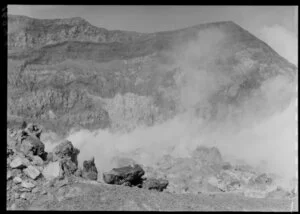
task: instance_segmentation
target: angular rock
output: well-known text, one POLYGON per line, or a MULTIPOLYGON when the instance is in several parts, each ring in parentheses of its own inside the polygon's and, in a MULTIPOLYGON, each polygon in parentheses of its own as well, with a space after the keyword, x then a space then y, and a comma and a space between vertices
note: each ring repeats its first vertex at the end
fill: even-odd
POLYGON ((112 184, 121 185, 127 183, 128 185, 128 183, 132 186, 136 186, 142 183, 142 177, 145 173, 141 166, 137 164, 133 165, 135 166, 128 166, 119 168, 115 168, 108 172, 104 173, 103 174, 103 179, 105 183, 112 184))
POLYGON ((75 173, 74 174, 75 176, 80 177, 82 176, 82 170, 81 169, 77 169, 75 173))
POLYGON ((21 183, 21 186, 27 189, 33 189, 36 185, 30 182, 24 181, 21 183))
POLYGON ((72 163, 71 159, 65 159, 58 161, 60 162, 63 173, 64 176, 68 176, 72 175, 76 172, 77 168, 77 166, 73 161, 72 163))
POLYGON ((18 190, 21 192, 30 192, 32 190, 27 188, 26 188, 22 188, 18 190))
POLYGON ((169 184, 168 180, 162 179, 157 179, 151 178, 149 179, 145 179, 147 180, 143 181, 142 188, 143 188, 151 190, 156 190, 160 192, 167 188, 168 184, 169 184))
POLYGON ((33 156, 32 159, 33 157, 32 162, 35 166, 36 165, 40 166, 44 164, 44 162, 41 157, 37 156, 33 156))
POLYGON ((77 164, 77 155, 79 154, 79 150, 74 147, 70 141, 66 140, 62 142, 53 149, 53 161, 57 161, 58 160, 67 158, 71 158, 72 161, 77 164))
POLYGON ((83 163, 82 177, 90 180, 97 180, 98 176, 98 172, 94 162, 94 156, 91 160, 85 161, 83 163))
POLYGON ((29 161, 27 159, 19 157, 15 157, 17 158, 14 158, 12 162, 10 163, 10 167, 14 169, 16 168, 19 169, 25 168, 29 165, 29 161))
POLYGON ((37 169, 41 172, 42 172, 44 168, 42 167, 44 166, 36 166, 36 170, 37 169))
MULTIPOLYGON (((33 135, 37 137, 38 138, 40 138, 40 136, 42 132, 42 128, 39 126, 35 124, 31 124, 31 123, 27 125, 25 129, 25 131, 31 135, 33 135)), ((27 124, 23 124, 23 126, 25 125, 27 124)))
POLYGON ((50 180, 58 177, 62 175, 63 172, 60 164, 59 161, 55 161, 57 162, 51 162, 47 165, 44 167, 46 168, 44 168, 42 173, 44 177, 48 180, 50 180))
POLYGON ((24 173, 32 179, 34 180, 38 178, 41 173, 38 169, 32 166, 28 166, 27 168, 23 170, 24 173))
POLYGON ((16 184, 18 184, 22 182, 22 179, 19 177, 14 177, 13 182, 16 184))
POLYGON ((31 192, 34 193, 36 193, 40 190, 38 189, 40 188, 37 187, 33 188, 31 192))
POLYGON ((26 155, 36 155, 41 156, 45 153, 44 148, 45 150, 45 145, 37 137, 33 136, 27 136, 26 138, 22 140, 20 147, 20 150, 26 155))

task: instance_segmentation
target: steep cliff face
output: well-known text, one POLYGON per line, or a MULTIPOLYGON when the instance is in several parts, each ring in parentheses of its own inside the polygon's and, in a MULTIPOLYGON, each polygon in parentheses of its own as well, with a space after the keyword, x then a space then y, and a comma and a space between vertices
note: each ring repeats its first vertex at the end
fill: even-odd
POLYGON ((175 31, 162 32, 147 34, 119 31, 111 31, 93 26, 81 18, 42 20, 21 16, 10 16, 8 18, 8 107, 9 123, 21 118, 43 121, 44 126, 64 132, 75 126, 110 128, 115 127, 119 129, 144 125, 152 125, 157 122, 166 120, 181 112, 190 111, 193 115, 211 120, 222 120, 229 115, 234 118, 245 113, 246 110, 252 114, 265 115, 273 111, 283 108, 294 95, 294 87, 297 75, 297 68, 288 62, 263 42, 232 22, 209 23, 175 31), (275 90, 273 84, 279 84, 280 88, 275 90), (275 99, 273 95, 279 93, 281 95, 275 99), (235 109, 247 109, 239 111, 235 109))

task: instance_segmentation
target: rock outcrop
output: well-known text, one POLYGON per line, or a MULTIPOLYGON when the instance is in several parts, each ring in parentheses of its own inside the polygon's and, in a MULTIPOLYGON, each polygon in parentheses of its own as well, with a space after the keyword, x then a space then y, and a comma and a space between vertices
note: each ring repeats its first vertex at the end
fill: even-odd
POLYGON ((78 167, 77 155, 79 154, 79 150, 73 146, 71 142, 67 140, 65 140, 57 145, 53 150, 53 151, 49 157, 48 156, 48 161, 53 161, 53 163, 48 163, 51 164, 47 167, 46 174, 48 175, 50 169, 53 169, 55 173, 52 173, 56 175, 59 174, 59 176, 68 176, 72 175, 77 171, 78 167))
POLYGON ((103 179, 106 183, 110 184, 123 185, 132 186, 136 186, 141 185, 143 180, 142 177, 145 173, 141 166, 137 164, 133 165, 135 166, 127 166, 119 168, 115 168, 108 172, 103 173, 103 179))
POLYGON ((137 164, 133 164, 135 165, 131 165, 118 168, 115 168, 108 172, 104 173, 103 174, 103 179, 106 183, 111 184, 117 185, 134 186, 150 190, 155 190, 161 192, 165 189, 166 189, 169 183, 168 180, 164 179, 148 178, 143 177, 145 173, 145 172, 141 166, 137 164))
POLYGON ((53 149, 53 161, 55 161, 63 159, 72 159, 73 162, 77 162, 77 155, 79 154, 79 150, 75 148, 74 147, 70 141, 66 140, 62 142, 53 149))
POLYGON ((90 160, 84 161, 83 164, 82 177, 90 180, 97 180, 98 176, 98 172, 96 166, 95 167, 94 157, 90 160))

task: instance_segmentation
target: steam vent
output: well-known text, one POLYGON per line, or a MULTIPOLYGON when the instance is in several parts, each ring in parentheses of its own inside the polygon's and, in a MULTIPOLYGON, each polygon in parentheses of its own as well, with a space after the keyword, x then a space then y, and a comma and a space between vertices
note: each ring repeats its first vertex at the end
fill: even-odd
POLYGON ((298 211, 298 183, 295 145, 297 124, 295 120, 298 79, 297 49, 298 39, 295 21, 299 17, 296 6, 227 6, 114 6, 94 5, 68 6, 8 5, 7 26, 7 189, 6 210, 22 210, 173 211, 298 211))

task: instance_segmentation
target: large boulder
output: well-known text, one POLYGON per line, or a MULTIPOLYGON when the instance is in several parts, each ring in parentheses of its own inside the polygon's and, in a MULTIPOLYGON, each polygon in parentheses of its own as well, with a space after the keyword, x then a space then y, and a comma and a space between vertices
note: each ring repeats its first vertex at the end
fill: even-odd
POLYGON ((40 172, 36 167, 32 166, 28 166, 27 168, 22 171, 29 177, 34 180, 38 178, 39 177, 41 173, 40 172))
POLYGON ((28 136, 24 139, 21 141, 20 150, 22 152, 26 155, 34 155, 43 156, 43 155, 45 152, 45 147, 44 143, 41 142, 38 137, 33 136, 29 135, 31 136, 28 136))
POLYGON ((167 188, 168 184, 169 184, 168 180, 163 179, 159 179, 149 178, 151 179, 147 179, 143 181, 142 188, 148 189, 151 190, 156 190, 160 192, 167 188))
POLYGON ((16 157, 11 161, 10 166, 13 169, 20 169, 25 168, 30 164, 29 160, 28 160, 25 158, 17 156, 18 157, 16 157))
POLYGON ((53 150, 53 161, 54 161, 67 158, 71 158, 71 159, 76 165, 78 164, 77 159, 77 155, 79 154, 79 150, 73 146, 73 145, 70 141, 66 140, 56 146, 53 150))
POLYGON ((133 165, 135 166, 128 166, 119 168, 115 168, 108 172, 104 173, 103 174, 103 179, 106 183, 110 184, 123 185, 136 186, 141 185, 143 181, 142 177, 145 173, 141 166, 137 164, 133 165))
POLYGON ((51 156, 52 161, 58 161, 60 164, 63 174, 63 176, 69 176, 75 174, 78 168, 77 155, 79 154, 79 150, 73 146, 71 142, 67 140, 65 140, 56 146, 51 154, 52 158, 51 156))
POLYGON ((98 176, 98 172, 94 162, 94 157, 90 160, 84 161, 83 164, 82 177, 90 180, 97 180, 98 176))
POLYGON ((69 176, 75 174, 75 172, 76 172, 78 168, 77 165, 70 159, 66 158, 59 161, 60 162, 63 173, 63 176, 69 176))

